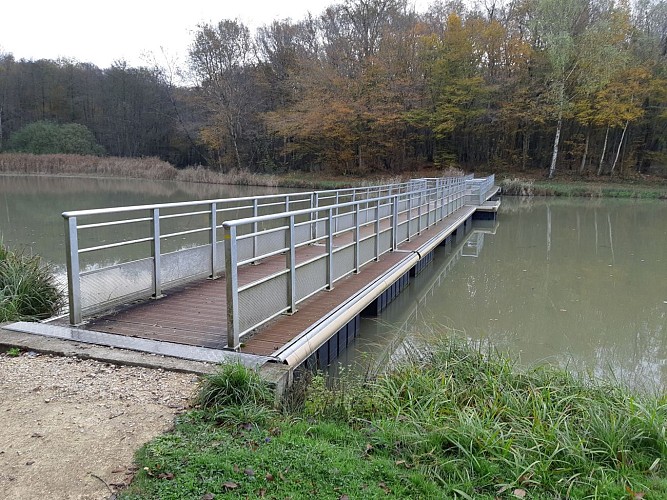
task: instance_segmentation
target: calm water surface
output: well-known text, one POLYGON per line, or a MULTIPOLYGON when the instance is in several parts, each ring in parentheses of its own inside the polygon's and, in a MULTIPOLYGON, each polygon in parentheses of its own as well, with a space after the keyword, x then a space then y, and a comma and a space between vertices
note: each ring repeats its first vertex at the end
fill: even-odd
POLYGON ((415 343, 416 333, 436 328, 445 331, 453 330, 468 338, 486 341, 517 358, 524 364, 547 362, 556 363, 581 373, 615 377, 633 386, 664 391, 667 387, 667 203, 622 200, 548 199, 521 200, 505 197, 497 226, 468 234, 466 243, 449 249, 439 248, 432 265, 376 320, 362 320, 362 336, 343 361, 368 365, 370 359, 380 360, 399 355, 415 343))

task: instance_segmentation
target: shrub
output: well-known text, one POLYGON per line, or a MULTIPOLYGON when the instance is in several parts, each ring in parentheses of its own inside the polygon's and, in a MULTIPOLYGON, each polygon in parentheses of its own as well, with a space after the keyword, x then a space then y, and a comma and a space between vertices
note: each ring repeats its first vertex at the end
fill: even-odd
POLYGON ((73 123, 60 125, 47 121, 39 121, 27 125, 14 133, 10 138, 8 146, 9 151, 37 154, 75 154, 100 156, 105 153, 104 148, 97 143, 93 134, 86 126, 73 123))
POLYGON ((4 246, 0 244, 0 322, 11 321, 44 319, 57 313, 64 304, 64 297, 62 289, 57 283, 50 267, 42 262, 38 256, 29 256, 11 251, 4 246))

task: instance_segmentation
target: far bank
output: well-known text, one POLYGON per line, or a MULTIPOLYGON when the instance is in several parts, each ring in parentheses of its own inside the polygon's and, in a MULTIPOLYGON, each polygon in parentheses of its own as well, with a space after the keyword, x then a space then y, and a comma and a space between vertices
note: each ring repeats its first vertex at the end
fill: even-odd
MULTIPOLYGON (((75 176, 121 178, 176 181, 205 184, 275 187, 299 189, 332 189, 382 183, 399 182, 406 178, 463 174, 465 170, 452 168, 443 169, 427 168, 397 173, 379 171, 365 177, 335 175, 315 169, 311 171, 292 171, 273 173, 255 173, 247 170, 215 171, 200 165, 179 169, 157 158, 123 158, 57 154, 37 155, 18 153, 0 153, 0 174, 75 176)), ((474 170, 477 175, 495 174, 501 186, 503 194, 513 196, 546 196, 667 199, 667 179, 659 177, 635 176, 622 178, 603 176, 589 177, 573 176, 566 173, 557 174, 556 179, 547 179, 542 173, 516 174, 510 171, 499 172, 486 166, 474 170)))

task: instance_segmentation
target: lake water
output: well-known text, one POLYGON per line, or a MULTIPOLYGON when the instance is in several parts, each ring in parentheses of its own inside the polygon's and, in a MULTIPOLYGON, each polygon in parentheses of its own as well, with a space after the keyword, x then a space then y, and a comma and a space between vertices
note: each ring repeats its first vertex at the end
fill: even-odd
POLYGON ((504 197, 496 229, 485 228, 468 235, 468 241, 451 249, 439 248, 432 264, 424 274, 417 277, 405 293, 378 318, 362 320, 361 336, 356 345, 341 361, 366 366, 373 360, 383 360, 390 356, 399 356, 425 331, 456 332, 463 337, 490 344, 526 364, 549 362, 568 367, 575 372, 615 378, 634 387, 664 391, 667 386, 667 202, 573 199, 521 199, 504 197))
POLYGON ((61 214, 66 211, 121 206, 137 205, 260 195, 289 191, 284 189, 257 187, 127 179, 32 176, 0 176, 0 240, 9 247, 38 254, 62 271, 65 264, 64 222, 61 214))
MULTIPOLYGON (((585 199, 532 199, 504 198, 498 224, 477 228, 451 248, 439 247, 432 264, 376 319, 363 319, 361 335, 339 362, 366 366, 373 361, 399 355, 414 343, 420 332, 434 328, 487 342, 525 363, 550 362, 595 375, 614 376, 631 386, 667 389, 667 202, 585 199)), ((39 254, 57 266, 64 264, 63 211, 114 206, 270 194, 273 189, 134 180, 0 176, 0 239, 10 246, 39 254)))

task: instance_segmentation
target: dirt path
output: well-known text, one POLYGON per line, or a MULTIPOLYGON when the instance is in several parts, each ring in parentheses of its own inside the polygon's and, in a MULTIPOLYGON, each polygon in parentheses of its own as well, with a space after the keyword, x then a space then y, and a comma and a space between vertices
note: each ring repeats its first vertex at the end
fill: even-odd
POLYGON ((197 376, 152 369, 120 366, 69 357, 56 357, 27 353, 16 358, 0 354, 0 498, 31 500, 37 498, 68 499, 105 499, 133 477, 133 454, 146 441, 170 428, 175 416, 184 410, 197 384, 197 376))

